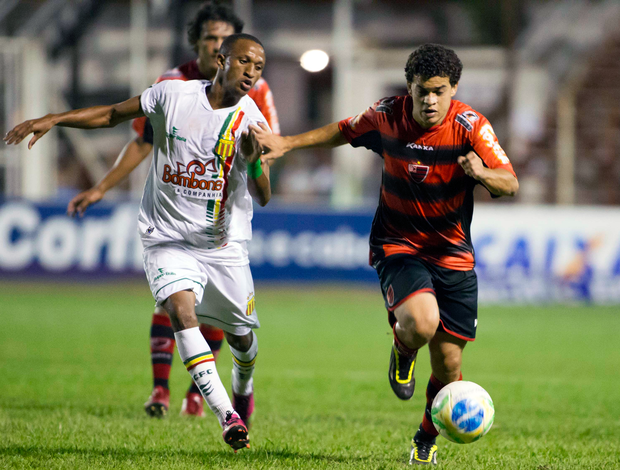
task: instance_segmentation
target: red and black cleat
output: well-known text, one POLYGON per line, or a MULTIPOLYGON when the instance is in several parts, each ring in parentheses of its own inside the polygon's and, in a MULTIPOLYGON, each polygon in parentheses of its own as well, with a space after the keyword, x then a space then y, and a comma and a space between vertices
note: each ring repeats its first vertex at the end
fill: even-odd
POLYGON ((161 386, 155 386, 150 397, 144 405, 145 410, 147 414, 152 417, 162 418, 166 416, 169 408, 169 390, 161 386))

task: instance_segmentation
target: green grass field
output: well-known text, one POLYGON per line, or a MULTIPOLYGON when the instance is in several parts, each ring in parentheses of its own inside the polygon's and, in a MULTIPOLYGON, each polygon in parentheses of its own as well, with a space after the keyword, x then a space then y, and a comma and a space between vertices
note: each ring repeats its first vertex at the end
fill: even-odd
MULTIPOLYGON (((400 402, 392 393, 386 376, 391 337, 378 288, 259 287, 257 301, 262 327, 258 332, 260 349, 255 379, 257 409, 251 434, 252 449, 234 454, 223 442, 216 418, 190 419, 177 416, 189 378, 176 355, 171 380, 172 403, 169 417, 163 421, 147 418, 142 407, 151 390, 148 333, 153 302, 146 284, 111 285, 25 284, 1 282, 0 287, 0 468, 265 469, 395 469, 406 467, 410 440, 422 416, 425 387, 430 371, 425 350, 417 367, 418 388, 411 402, 400 402)), ((616 307, 487 307, 480 310, 478 340, 465 349, 464 377, 485 386, 495 401, 496 424, 481 442, 460 446, 439 438, 439 469, 620 469, 620 309, 616 307)), ((230 384, 230 355, 226 347, 218 363, 223 382, 230 384)))

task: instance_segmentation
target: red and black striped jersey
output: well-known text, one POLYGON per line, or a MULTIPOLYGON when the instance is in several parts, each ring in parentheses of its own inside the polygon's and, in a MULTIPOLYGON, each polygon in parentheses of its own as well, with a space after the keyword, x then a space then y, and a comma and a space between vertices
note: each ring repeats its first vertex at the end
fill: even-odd
POLYGON ((413 102, 410 96, 399 96, 382 99, 360 114, 339 122, 339 129, 353 147, 363 146, 381 155, 384 160, 380 200, 372 225, 370 240, 371 260, 372 266, 385 257, 398 253, 408 253, 439 266, 460 271, 472 270, 474 266, 474 252, 469 231, 473 214, 473 189, 478 182, 465 174, 456 159, 473 149, 489 169, 503 168, 514 174, 513 168, 487 119, 464 103, 453 100, 442 124, 425 130, 412 117, 413 102))
MULTIPOLYGON (((266 81, 261 77, 256 83, 252 89, 248 92, 248 96, 254 100, 262 114, 266 119, 273 133, 279 135, 280 129, 278 117, 274 103, 272 93, 266 81)), ((167 80, 181 80, 185 81, 194 80, 207 80, 200 71, 196 59, 182 65, 167 71, 157 79, 156 83, 167 80)), ((145 135, 153 132, 145 128, 147 121, 147 117, 133 119, 132 127, 136 133, 150 143, 152 143, 152 135, 146 136, 145 135)))

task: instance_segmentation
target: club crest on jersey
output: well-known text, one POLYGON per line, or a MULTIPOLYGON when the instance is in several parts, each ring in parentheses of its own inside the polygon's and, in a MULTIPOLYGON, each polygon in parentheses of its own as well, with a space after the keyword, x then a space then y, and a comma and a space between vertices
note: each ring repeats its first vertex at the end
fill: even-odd
POLYGON ((470 133, 473 129, 473 124, 480 118, 474 111, 468 110, 462 113, 458 114, 455 119, 458 124, 462 125, 470 133))
POLYGON ((222 137, 218 141, 218 142, 214 150, 214 152, 222 158, 227 158, 233 156, 235 152, 235 140, 228 140, 222 137))
POLYGON ((415 183, 419 183, 423 182, 426 178, 429 172, 430 167, 423 165, 419 164, 409 163, 408 166, 408 170, 411 177, 415 183))

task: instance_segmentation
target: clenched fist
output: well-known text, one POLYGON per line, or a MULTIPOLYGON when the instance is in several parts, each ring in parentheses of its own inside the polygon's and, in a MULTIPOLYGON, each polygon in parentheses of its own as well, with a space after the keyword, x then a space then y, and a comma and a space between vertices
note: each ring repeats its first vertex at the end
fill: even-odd
POLYGON ((459 156, 457 160, 459 164, 463 169, 467 175, 477 180, 480 180, 486 170, 483 164, 482 160, 474 151, 470 151, 464 156, 459 156))

